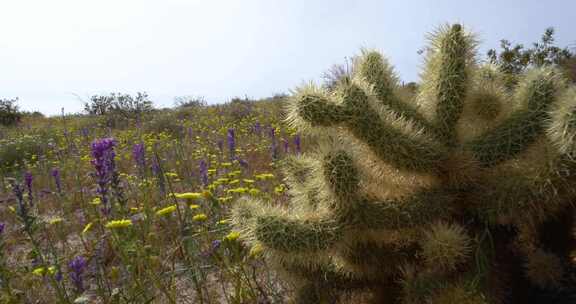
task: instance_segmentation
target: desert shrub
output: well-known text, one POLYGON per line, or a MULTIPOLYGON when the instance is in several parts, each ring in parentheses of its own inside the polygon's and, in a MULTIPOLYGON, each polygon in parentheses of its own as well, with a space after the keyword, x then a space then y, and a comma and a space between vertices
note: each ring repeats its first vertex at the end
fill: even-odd
POLYGON ((144 123, 144 130, 149 133, 162 133, 162 132, 170 134, 176 137, 183 135, 184 129, 182 120, 178 119, 177 113, 165 112, 167 113, 158 113, 154 115, 152 119, 144 123))
POLYGON ((514 86, 519 81, 519 76, 529 68, 548 66, 565 66, 574 61, 570 60, 576 55, 567 48, 563 48, 555 45, 554 32, 554 28, 547 28, 539 41, 532 44, 532 47, 527 48, 522 44, 517 44, 513 45, 510 41, 505 39, 501 40, 500 49, 490 49, 487 53, 488 61, 493 64, 497 65, 504 76, 508 87, 514 86))
POLYGON ((234 97, 226 104, 224 108, 234 121, 238 121, 248 116, 252 113, 253 103, 254 102, 247 97, 243 98, 238 97, 234 97))
POLYGON ((175 104, 177 108, 196 108, 203 107, 207 106, 207 102, 205 98, 202 96, 177 96, 179 97, 175 97, 175 104))
POLYGON ((150 113, 153 109, 153 104, 146 92, 139 92, 134 96, 121 93, 112 93, 108 95, 95 95, 91 97, 89 102, 85 103, 84 108, 85 112, 91 115, 96 115, 106 117, 106 121, 109 126, 115 126, 119 121, 140 118, 143 114, 150 113))
POLYGON ((0 99, 0 125, 7 126, 15 125, 20 121, 22 116, 17 105, 18 98, 13 99, 0 99))

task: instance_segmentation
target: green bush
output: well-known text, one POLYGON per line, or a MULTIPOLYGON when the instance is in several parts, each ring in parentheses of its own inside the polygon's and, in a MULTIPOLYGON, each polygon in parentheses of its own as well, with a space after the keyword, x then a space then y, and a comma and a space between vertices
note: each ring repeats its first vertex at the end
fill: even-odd
POLYGON ((0 125, 7 126, 11 126, 17 124, 20 120, 22 116, 18 109, 16 102, 18 101, 18 97, 14 99, 0 99, 0 125))

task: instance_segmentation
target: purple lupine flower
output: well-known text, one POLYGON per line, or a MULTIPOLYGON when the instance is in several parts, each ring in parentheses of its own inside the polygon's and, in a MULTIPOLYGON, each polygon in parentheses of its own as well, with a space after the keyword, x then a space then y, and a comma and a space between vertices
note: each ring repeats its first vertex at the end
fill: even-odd
POLYGON ((55 276, 56 281, 60 282, 62 280, 63 276, 61 271, 58 271, 55 276))
POLYGON ((199 168, 200 178, 203 185, 203 186, 207 186, 208 184, 208 166, 206 161, 205 160, 201 160, 199 164, 199 168))
POLYGON ((145 151, 145 147, 143 143, 138 143, 140 144, 136 144, 133 146, 132 155, 133 159, 142 175, 144 173, 144 169, 146 166, 145 151))
POLYGON ((286 154, 288 154, 289 150, 289 142, 284 138, 283 137, 282 142, 285 155, 286 154))
POLYGON ((89 129, 87 127, 83 127, 81 130, 81 135, 84 137, 88 137, 89 135, 89 129))
POLYGON ((105 138, 103 139, 96 140, 91 144, 93 158, 92 163, 95 169, 95 176, 97 181, 98 187, 97 191, 100 196, 101 201, 104 207, 104 213, 108 215, 111 210, 108 203, 108 191, 115 169, 114 156, 115 158, 114 146, 116 145, 116 141, 112 138, 105 138))
POLYGON ((28 198, 31 206, 32 204, 33 206, 33 191, 32 187, 33 177, 32 173, 28 172, 25 172, 24 177, 25 186, 28 194, 28 198))
POLYGON ((217 145, 219 150, 222 155, 223 153, 223 142, 221 139, 217 141, 217 145))
POLYGON ((233 160, 235 159, 235 148, 236 144, 235 135, 234 129, 230 128, 227 133, 227 139, 230 156, 230 159, 233 160))
POLYGON ((1 236, 5 228, 5 223, 0 223, 0 236, 1 236))
POLYGON ((278 159, 278 147, 276 141, 275 132, 275 128, 271 126, 269 134, 271 142, 271 153, 273 161, 278 159))
POLYGON ((213 240, 211 244, 212 246, 212 250, 214 251, 218 249, 221 245, 222 241, 220 240, 214 240, 214 242, 213 240))
POLYGON ((74 285, 78 293, 84 292, 83 280, 82 276, 86 266, 86 260, 81 256, 77 256, 68 263, 69 270, 69 275, 70 279, 74 285))
POLYGON ((61 180, 60 170, 58 168, 54 168, 53 170, 52 168, 51 174, 54 179, 54 180, 58 193, 62 193, 62 189, 61 180))
POLYGON ((159 188, 161 193, 164 195, 166 194, 165 179, 165 177, 163 173, 158 155, 154 155, 153 160, 152 158, 152 163, 151 170, 152 168, 152 173, 157 179, 159 188))
POLYGON ((193 129, 192 127, 188 127, 188 136, 190 139, 192 141, 194 137, 193 138, 194 131, 193 133, 193 129))
POLYGON ((17 208, 16 213, 19 218, 24 224, 24 230, 30 232, 35 219, 34 216, 30 216, 29 210, 24 201, 23 193, 24 191, 20 183, 12 182, 11 184, 13 192, 17 200, 17 208))
POLYGON ((248 166, 249 166, 247 161, 243 159, 239 158, 237 158, 238 161, 241 167, 242 166, 244 168, 248 168, 248 166))
POLYGON ((256 122, 254 125, 253 130, 256 135, 261 136, 262 128, 260 122, 256 122))
POLYGON ((13 183, 12 184, 12 190, 14 194, 16 197, 18 205, 18 215, 22 215, 22 211, 23 213, 26 209, 26 207, 24 203, 23 194, 23 190, 20 184, 15 182, 13 183))
POLYGON ((294 142, 296 153, 299 154, 301 153, 301 138, 299 134, 296 134, 294 138, 294 142))

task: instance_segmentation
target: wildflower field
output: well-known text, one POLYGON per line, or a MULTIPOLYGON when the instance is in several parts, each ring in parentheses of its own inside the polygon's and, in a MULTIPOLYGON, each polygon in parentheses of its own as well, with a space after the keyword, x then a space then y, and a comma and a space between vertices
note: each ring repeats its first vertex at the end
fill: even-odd
POLYGON ((0 129, 0 303, 282 303, 292 287, 278 279, 262 258, 259 247, 250 248, 239 242, 240 232, 230 228, 229 210, 241 196, 259 197, 280 204, 285 203, 286 187, 278 167, 286 155, 299 154, 301 150, 300 136, 283 125, 281 101, 262 101, 157 111, 139 118, 116 121, 96 116, 68 116, 26 119, 17 127, 0 129))

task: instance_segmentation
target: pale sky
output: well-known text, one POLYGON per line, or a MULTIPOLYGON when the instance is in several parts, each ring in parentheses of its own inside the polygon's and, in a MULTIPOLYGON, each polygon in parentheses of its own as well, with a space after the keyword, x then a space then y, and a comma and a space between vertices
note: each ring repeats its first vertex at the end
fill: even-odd
POLYGON ((151 95, 157 106, 172 106, 174 96, 189 95, 203 95, 212 103, 225 101, 235 96, 264 97, 280 92, 285 92, 306 81, 319 80, 323 71, 357 53, 361 47, 378 48, 389 58, 404 81, 416 81, 423 60, 416 50, 425 45, 425 34, 444 22, 461 22, 480 34, 482 56, 488 48, 497 46, 502 38, 526 44, 537 41, 547 26, 555 26, 558 45, 564 46, 576 44, 576 0, 486 0, 482 1, 448 0, 342 1, 336 0, 37 0, 0 0, 0 98, 19 97, 21 109, 38 110, 46 114, 57 114, 63 106, 66 112, 78 112, 82 109, 80 98, 86 99, 93 94, 146 91, 151 95))

